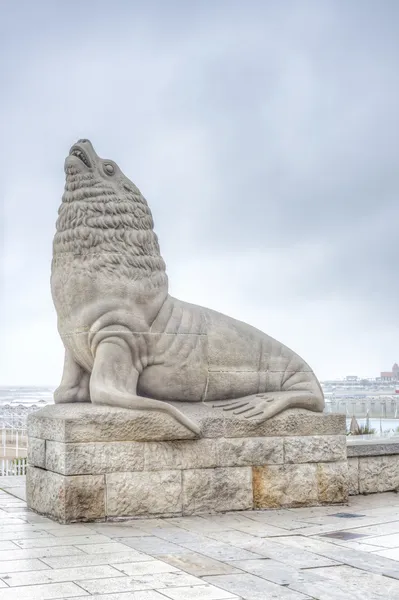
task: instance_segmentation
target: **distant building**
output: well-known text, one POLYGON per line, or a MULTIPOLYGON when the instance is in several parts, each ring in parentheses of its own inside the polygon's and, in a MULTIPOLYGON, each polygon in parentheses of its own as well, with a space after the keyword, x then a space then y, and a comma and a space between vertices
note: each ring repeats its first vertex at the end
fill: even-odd
POLYGON ((399 366, 396 362, 393 366, 391 371, 387 372, 381 372, 380 376, 380 380, 386 382, 399 381, 399 366))

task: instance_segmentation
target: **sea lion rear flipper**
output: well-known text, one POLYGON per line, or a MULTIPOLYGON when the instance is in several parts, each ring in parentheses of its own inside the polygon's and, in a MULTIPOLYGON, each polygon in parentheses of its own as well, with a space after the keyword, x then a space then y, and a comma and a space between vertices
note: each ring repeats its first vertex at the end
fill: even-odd
POLYGON ((96 349, 94 364, 90 380, 90 389, 91 401, 95 404, 100 404, 138 410, 157 410, 167 413, 188 429, 200 436, 200 428, 179 410, 165 402, 136 395, 139 374, 133 363, 131 351, 127 343, 116 336, 102 340, 96 349))

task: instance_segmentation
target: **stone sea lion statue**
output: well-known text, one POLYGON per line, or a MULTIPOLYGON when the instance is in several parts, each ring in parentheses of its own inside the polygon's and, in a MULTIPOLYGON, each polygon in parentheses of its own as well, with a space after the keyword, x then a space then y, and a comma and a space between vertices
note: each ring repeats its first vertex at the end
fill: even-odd
POLYGON ((214 311, 173 298, 168 294, 168 280, 149 208, 138 188, 123 174, 115 162, 99 158, 89 140, 79 140, 71 149, 65 161, 66 182, 58 217, 53 245, 51 287, 58 318, 58 328, 65 347, 65 359, 62 380, 54 396, 55 403, 87 402, 131 409, 164 411, 195 433, 200 434, 198 426, 168 401, 204 402, 244 418, 263 421, 286 409, 294 407, 323 412, 324 397, 319 383, 312 370, 298 355, 282 344, 251 326, 214 311))

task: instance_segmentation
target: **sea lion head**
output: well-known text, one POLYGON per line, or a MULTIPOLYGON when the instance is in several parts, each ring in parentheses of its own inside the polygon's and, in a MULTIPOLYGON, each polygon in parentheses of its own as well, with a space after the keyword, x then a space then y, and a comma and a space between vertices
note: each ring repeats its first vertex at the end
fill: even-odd
POLYGON ((107 188, 109 190, 113 189, 116 196, 124 196, 128 193, 139 194, 139 191, 135 184, 126 177, 115 161, 100 158, 95 151, 91 142, 87 139, 79 139, 71 148, 69 154, 65 160, 64 168, 66 176, 66 189, 76 190, 80 187, 85 187, 89 184, 91 186, 96 185, 107 188))
POLYGON ((165 264, 161 256, 158 240, 153 228, 154 224, 150 209, 144 197, 134 183, 128 179, 114 161, 100 158, 89 140, 81 138, 72 146, 64 164, 66 179, 61 205, 59 208, 53 245, 53 266, 55 270, 58 264, 66 274, 66 264, 72 265, 75 271, 84 272, 85 277, 92 277, 100 272, 111 278, 128 281, 146 280, 149 286, 167 288, 167 277, 165 271, 165 264))

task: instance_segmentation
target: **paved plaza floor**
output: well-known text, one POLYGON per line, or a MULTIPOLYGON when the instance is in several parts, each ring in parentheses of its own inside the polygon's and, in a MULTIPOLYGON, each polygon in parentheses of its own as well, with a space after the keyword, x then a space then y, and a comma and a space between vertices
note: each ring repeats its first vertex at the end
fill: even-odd
POLYGON ((222 514, 214 516, 126 521, 122 522, 61 525, 27 510, 24 500, 24 479, 1 477, 0 483, 0 600, 48 600, 69 598, 94 600, 264 600, 271 599, 294 600, 399 599, 399 495, 392 493, 353 497, 348 506, 310 508, 222 514))

